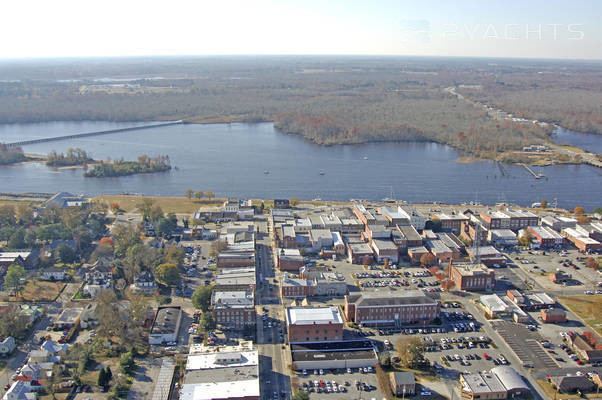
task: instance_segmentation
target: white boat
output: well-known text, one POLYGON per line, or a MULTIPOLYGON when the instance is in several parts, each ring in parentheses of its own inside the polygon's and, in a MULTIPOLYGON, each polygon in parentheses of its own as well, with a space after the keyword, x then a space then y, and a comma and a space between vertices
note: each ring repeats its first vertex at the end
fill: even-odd
POLYGON ((325 175, 325 172, 324 171, 320 171, 319 174, 321 175, 325 175))
POLYGON ((269 172, 270 171, 266 170, 265 169, 264 174, 268 175, 266 174, 269 174, 269 172))
POLYGON ((363 157, 364 160, 368 160, 368 157, 366 156, 363 157))

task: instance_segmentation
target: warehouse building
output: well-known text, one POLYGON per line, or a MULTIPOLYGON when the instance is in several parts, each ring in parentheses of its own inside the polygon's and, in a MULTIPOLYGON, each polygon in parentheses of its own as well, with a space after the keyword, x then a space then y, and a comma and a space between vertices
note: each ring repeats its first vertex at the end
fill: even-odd
POLYGON ((177 341, 178 334, 182 317, 182 311, 180 306, 168 306, 164 307, 159 307, 154 318, 149 336, 149 344, 154 345, 162 344, 177 341))
POLYGON ((349 368, 372 367, 376 366, 378 359, 377 354, 371 341, 367 340, 354 340, 348 341, 313 343, 290 344, 292 362, 294 370, 329 369, 344 369, 349 368))

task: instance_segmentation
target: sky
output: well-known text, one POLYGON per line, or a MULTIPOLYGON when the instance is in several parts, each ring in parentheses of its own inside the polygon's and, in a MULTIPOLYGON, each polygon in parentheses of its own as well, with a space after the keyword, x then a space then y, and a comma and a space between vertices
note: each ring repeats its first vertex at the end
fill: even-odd
POLYGON ((282 54, 324 54, 498 57, 587 59, 602 59, 602 1, 596 0, 446 0, 293 0, 287 1, 265 0, 160 0, 11 0, 0 2, 0 12, 3 17, 0 26, 0 59, 95 56, 282 54))

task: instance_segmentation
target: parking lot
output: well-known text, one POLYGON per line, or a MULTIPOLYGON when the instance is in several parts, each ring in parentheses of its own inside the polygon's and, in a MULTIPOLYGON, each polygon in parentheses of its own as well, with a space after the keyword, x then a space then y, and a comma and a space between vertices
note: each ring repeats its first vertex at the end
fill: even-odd
POLYGON ((548 352, 542 347, 541 343, 543 339, 537 332, 531 331, 521 324, 517 324, 506 321, 492 321, 491 325, 502 337, 523 364, 525 367, 536 368, 553 368, 559 365, 550 357, 548 352))
POLYGON ((358 368, 354 368, 346 370, 322 370, 323 374, 319 374, 321 370, 308 370, 305 376, 302 372, 298 377, 298 384, 301 389, 309 392, 312 398, 344 399, 357 398, 361 397, 365 399, 384 399, 382 392, 378 388, 377 375, 371 367, 369 372, 360 372, 358 368))

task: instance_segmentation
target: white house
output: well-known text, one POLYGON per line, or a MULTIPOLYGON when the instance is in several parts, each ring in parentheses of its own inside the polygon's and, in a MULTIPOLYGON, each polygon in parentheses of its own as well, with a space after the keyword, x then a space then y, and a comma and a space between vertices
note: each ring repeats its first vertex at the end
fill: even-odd
POLYGON ((46 269, 42 272, 42 279, 48 281, 61 281, 65 279, 66 275, 66 269, 62 268, 51 267, 46 269))
POLYGON ((37 400, 37 395, 35 392, 31 392, 31 386, 29 382, 19 381, 14 382, 2 398, 2 400, 37 400))
POLYGON ((16 344, 15 339, 11 336, 9 336, 1 342, 0 343, 0 355, 5 356, 11 353, 15 350, 16 346, 16 344))
POLYGON ((133 284, 131 285, 132 289, 145 292, 153 292, 157 289, 157 285, 155 281, 154 277, 152 273, 148 271, 143 271, 136 277, 133 284))

